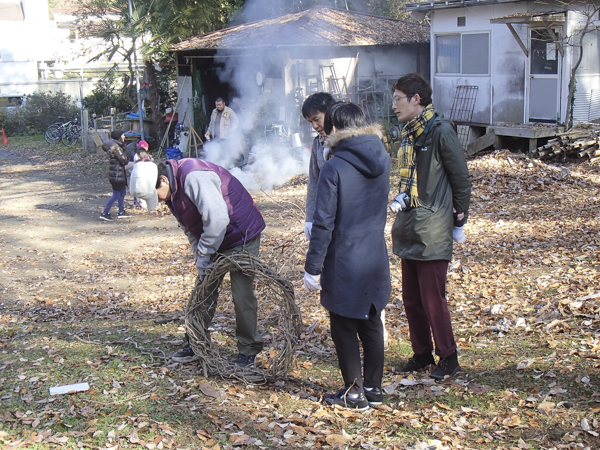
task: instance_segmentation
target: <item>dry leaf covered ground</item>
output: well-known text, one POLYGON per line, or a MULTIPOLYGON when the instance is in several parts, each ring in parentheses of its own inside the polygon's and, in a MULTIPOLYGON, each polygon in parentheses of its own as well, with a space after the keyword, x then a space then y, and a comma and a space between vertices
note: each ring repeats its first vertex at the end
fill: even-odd
MULTIPOLYGON (((390 254, 394 290, 387 311, 392 346, 386 353, 384 406, 361 413, 326 408, 320 401, 323 394, 341 386, 326 315, 315 296, 307 296, 301 282, 306 247, 302 232, 306 183, 301 177, 271 192, 252 192, 269 225, 262 238, 261 257, 293 282, 304 320, 296 364, 288 378, 264 387, 205 377, 195 364, 172 364, 167 357, 181 346, 183 330, 180 318, 195 276, 187 241, 165 209, 106 224, 97 218, 110 193, 104 158, 74 153, 31 139, 12 140, 10 148, 0 148, 0 274, 0 441, 5 448, 175 449, 278 448, 426 448, 519 449, 600 448, 600 329, 600 175, 597 165, 567 163, 555 166, 502 150, 468 161, 473 180, 471 217, 466 228, 469 240, 457 247, 449 272, 448 292, 463 371, 453 380, 435 384, 425 376, 395 376, 391 370, 411 355, 400 291, 400 263, 390 254), (74 394, 49 396, 49 387, 88 381, 90 390, 74 394)), ((233 318, 226 288, 213 327, 218 342, 233 349, 233 318)))

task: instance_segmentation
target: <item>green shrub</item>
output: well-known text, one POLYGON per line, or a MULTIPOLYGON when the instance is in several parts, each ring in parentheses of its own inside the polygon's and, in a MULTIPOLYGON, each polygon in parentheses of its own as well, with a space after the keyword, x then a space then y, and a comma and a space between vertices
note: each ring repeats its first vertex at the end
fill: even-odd
POLYGON ((35 92, 27 97, 23 108, 23 113, 25 124, 30 133, 40 132, 44 132, 49 125, 60 120, 59 117, 64 117, 68 119, 75 114, 79 114, 80 110, 71 96, 62 92, 35 92))
POLYGON ((0 129, 4 129, 8 136, 24 135, 28 133, 23 121, 21 108, 17 107, 6 107, 5 101, 0 101, 0 129))
POLYGON ((87 96, 83 99, 85 108, 89 110, 90 114, 94 113, 98 116, 108 116, 110 113, 110 108, 115 106, 117 113, 131 111, 131 106, 128 99, 119 87, 113 72, 108 72, 107 75, 97 82, 95 87, 91 94, 87 96))
POLYGON ((49 124, 59 121, 60 116, 67 118, 79 113, 79 109, 71 96, 61 92, 36 92, 26 97, 23 107, 6 108, 4 103, 0 103, 0 128, 4 128, 7 135, 27 135, 44 133, 49 124))

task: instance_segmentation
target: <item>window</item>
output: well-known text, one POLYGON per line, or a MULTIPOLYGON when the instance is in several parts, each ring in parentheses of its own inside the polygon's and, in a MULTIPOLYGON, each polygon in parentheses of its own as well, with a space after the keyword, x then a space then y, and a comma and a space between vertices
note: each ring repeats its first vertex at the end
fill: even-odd
POLYGON ((462 74, 489 74, 489 33, 481 33, 479 34, 462 34, 462 74))
POLYGON ((460 16, 462 17, 457 17, 457 25, 458 27, 462 27, 466 26, 466 17, 464 16, 460 16))
POLYGON ((463 34, 440 35, 436 36, 436 73, 443 74, 489 75, 489 49, 490 45, 489 33, 461 33, 463 34))
POLYGON ((436 37, 436 73, 460 73, 460 35, 443 35, 436 37))

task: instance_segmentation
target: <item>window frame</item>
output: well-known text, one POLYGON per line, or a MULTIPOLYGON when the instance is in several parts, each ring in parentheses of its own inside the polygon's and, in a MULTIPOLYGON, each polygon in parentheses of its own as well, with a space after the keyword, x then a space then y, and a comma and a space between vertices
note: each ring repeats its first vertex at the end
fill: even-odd
POLYGON ((448 32, 434 33, 435 42, 434 45, 435 76, 462 77, 487 77, 491 76, 491 30, 482 30, 480 31, 468 31, 448 32), (483 74, 470 74, 463 73, 463 63, 462 59, 463 55, 463 35, 483 35, 487 33, 488 39, 488 56, 487 73, 483 74), (441 36, 459 36, 459 72, 438 72, 438 53, 437 38, 441 36))

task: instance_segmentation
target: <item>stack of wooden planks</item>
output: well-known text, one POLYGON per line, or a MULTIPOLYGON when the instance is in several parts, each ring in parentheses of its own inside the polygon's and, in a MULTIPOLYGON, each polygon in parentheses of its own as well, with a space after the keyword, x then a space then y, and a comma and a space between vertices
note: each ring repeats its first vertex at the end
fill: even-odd
POLYGON ((569 157, 588 158, 590 162, 600 164, 600 129, 586 128, 574 128, 564 133, 562 133, 551 139, 544 145, 540 146, 534 151, 532 156, 542 159, 558 158, 562 159, 569 157))

